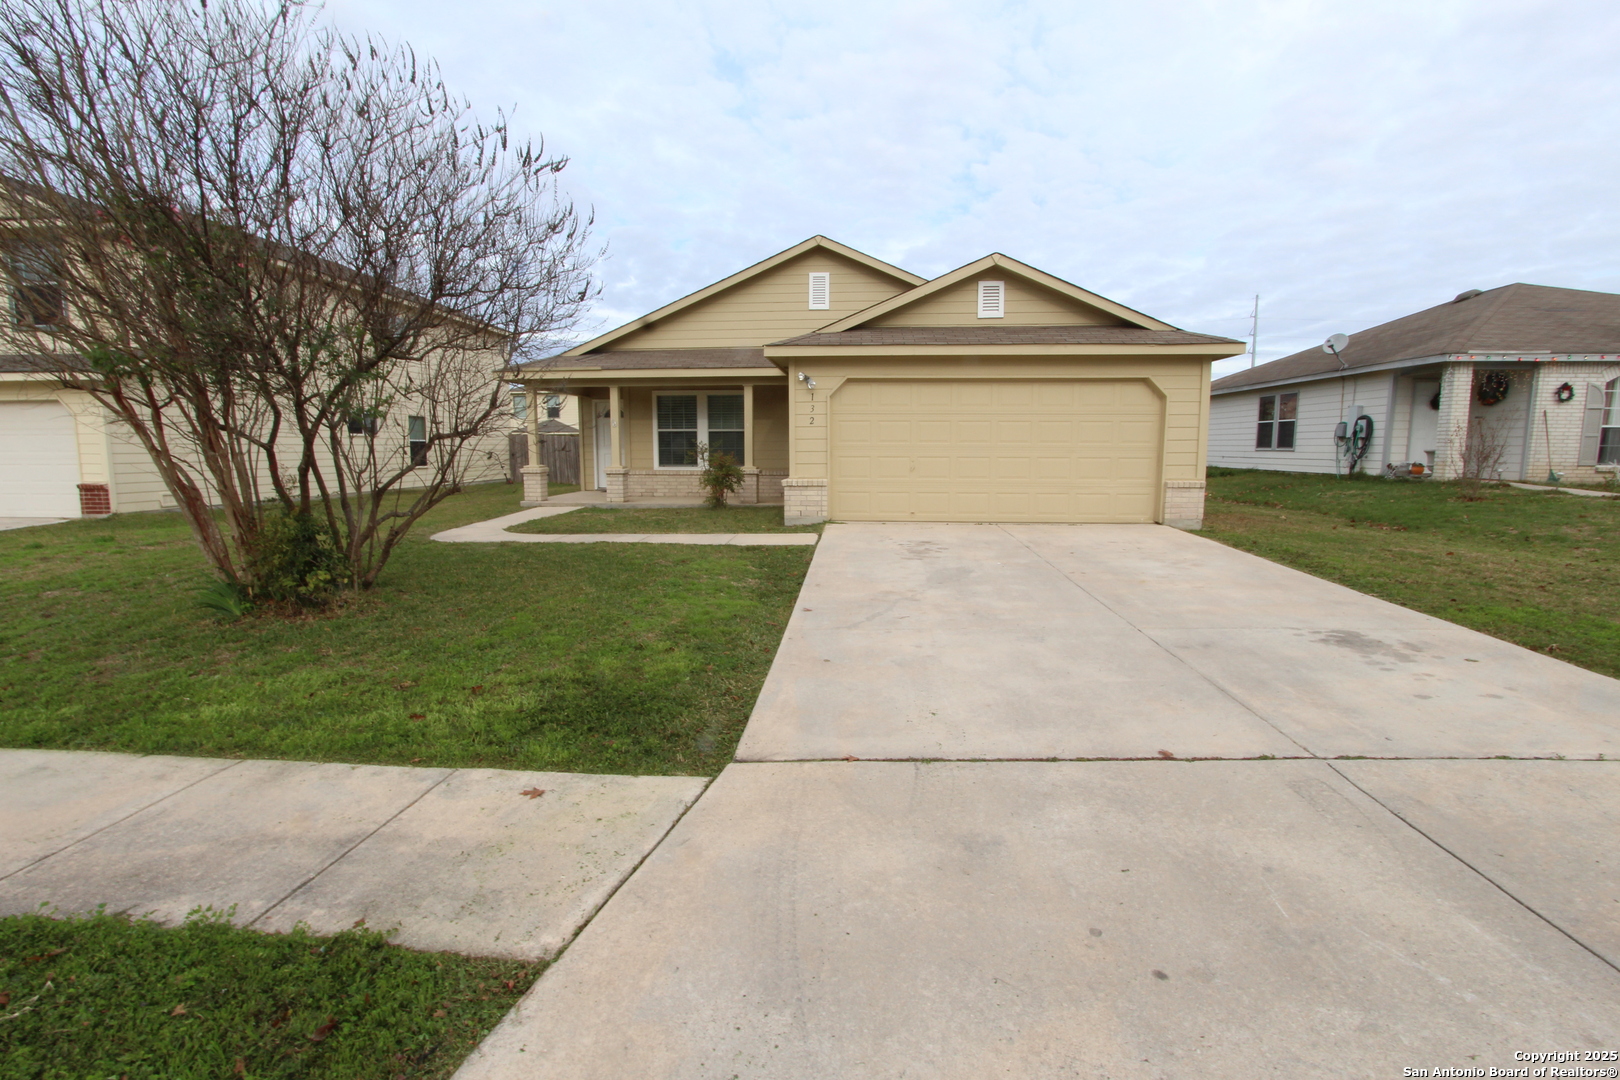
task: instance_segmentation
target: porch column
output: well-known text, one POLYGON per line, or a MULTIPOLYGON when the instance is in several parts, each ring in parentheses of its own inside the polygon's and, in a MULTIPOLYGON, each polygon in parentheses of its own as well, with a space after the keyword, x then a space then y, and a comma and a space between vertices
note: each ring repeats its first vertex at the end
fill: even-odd
POLYGON ((743 387, 744 427, 743 459, 741 463, 743 474, 742 486, 737 494, 737 502, 744 504, 755 504, 759 501, 758 490, 759 471, 756 461, 755 436, 754 383, 745 383, 743 387))
POLYGON ((539 396, 535 384, 525 382, 524 387, 526 407, 526 434, 528 450, 528 463, 521 471, 523 495, 520 505, 527 507, 545 504, 549 497, 549 469, 541 460, 539 433, 539 396))
POLYGON ((1470 362, 1449 362, 1443 369, 1440 393, 1440 406, 1437 421, 1437 448, 1435 470, 1438 480, 1456 480, 1465 472, 1465 457, 1473 406, 1474 365, 1470 362))
POLYGON ((609 387, 610 437, 610 463, 612 467, 619 468, 624 467, 621 430, 621 389, 616 384, 609 387))

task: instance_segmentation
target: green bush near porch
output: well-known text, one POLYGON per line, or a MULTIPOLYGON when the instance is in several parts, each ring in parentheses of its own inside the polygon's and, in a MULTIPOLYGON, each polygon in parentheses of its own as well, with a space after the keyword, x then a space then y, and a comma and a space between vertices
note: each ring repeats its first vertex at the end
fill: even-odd
POLYGON ((1383 480, 1367 476, 1345 481, 1327 475, 1210 469, 1203 535, 1387 600, 1481 631, 1606 675, 1620 677, 1620 501, 1486 485, 1479 501, 1463 501, 1456 484, 1383 480))
POLYGON ((178 515, 127 515, 0 533, 0 682, 7 706, 0 716, 0 745, 429 766, 471 766, 612 773, 701 774, 716 772, 730 759, 781 635, 814 549, 663 545, 441 544, 428 539, 433 532, 515 512, 521 495, 515 486, 495 483, 452 497, 416 526, 377 587, 330 612, 226 621, 196 604, 209 575, 178 515))

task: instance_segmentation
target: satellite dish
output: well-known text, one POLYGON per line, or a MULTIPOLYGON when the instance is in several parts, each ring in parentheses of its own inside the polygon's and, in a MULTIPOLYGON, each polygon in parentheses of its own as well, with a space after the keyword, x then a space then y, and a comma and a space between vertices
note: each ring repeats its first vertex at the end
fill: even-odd
POLYGON ((1348 344, 1350 339, 1348 335, 1341 333, 1336 333, 1328 338, 1322 347, 1324 352, 1332 353, 1336 355, 1344 349, 1348 344))

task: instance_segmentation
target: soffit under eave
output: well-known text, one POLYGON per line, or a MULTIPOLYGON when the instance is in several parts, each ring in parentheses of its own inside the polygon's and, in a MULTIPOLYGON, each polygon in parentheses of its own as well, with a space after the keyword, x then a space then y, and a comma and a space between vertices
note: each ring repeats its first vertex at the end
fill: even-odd
POLYGON ((832 359, 855 360, 950 358, 1041 359, 1115 357, 1215 360, 1243 354, 1248 349, 1244 344, 1224 345, 1211 343, 1170 345, 1155 344, 991 345, 788 346, 765 346, 766 358, 790 366, 792 361, 808 359, 832 359))

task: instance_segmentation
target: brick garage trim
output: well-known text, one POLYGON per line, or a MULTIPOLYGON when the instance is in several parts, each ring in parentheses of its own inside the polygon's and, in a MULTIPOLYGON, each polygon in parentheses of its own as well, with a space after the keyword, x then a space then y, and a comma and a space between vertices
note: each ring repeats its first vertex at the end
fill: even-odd
POLYGON ((105 517, 111 514, 112 510, 109 484, 82 483, 77 485, 79 497, 81 515, 85 517, 105 517))

